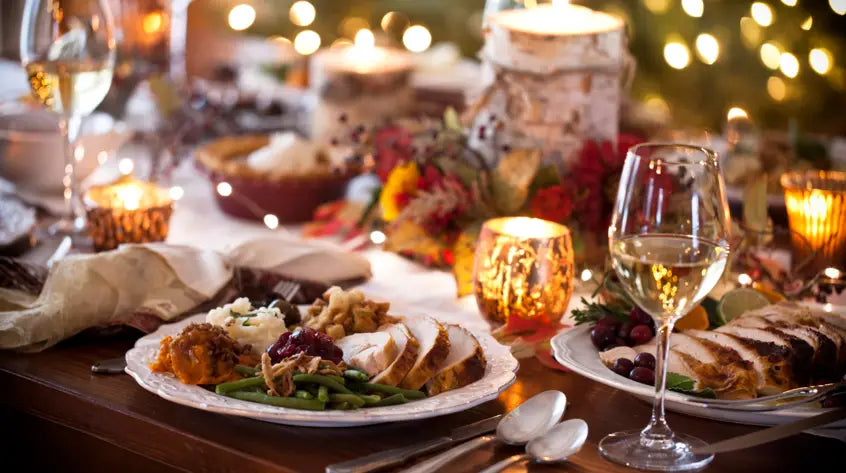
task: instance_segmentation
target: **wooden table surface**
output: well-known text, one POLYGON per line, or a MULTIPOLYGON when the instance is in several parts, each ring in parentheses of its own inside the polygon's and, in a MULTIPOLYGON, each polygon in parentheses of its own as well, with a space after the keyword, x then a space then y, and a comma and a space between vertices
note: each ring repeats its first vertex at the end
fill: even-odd
MULTIPOLYGON (((564 466, 548 467, 532 466, 528 471, 604 472, 631 471, 608 462, 599 456, 596 445, 603 436, 614 431, 643 427, 650 415, 650 406, 628 395, 573 374, 554 371, 533 360, 523 360, 517 382, 494 401, 457 414, 422 421, 340 429, 290 427, 205 412, 171 403, 141 389, 128 375, 97 375, 89 372, 93 361, 121 356, 132 344, 132 339, 126 336, 115 339, 72 339, 39 354, 0 353, 0 417, 6 441, 0 442, 4 464, 28 471, 73 471, 170 472, 175 471, 320 472, 329 464, 447 433, 452 428, 512 409, 529 396, 548 389, 559 389, 568 395, 566 418, 584 418, 591 428, 587 445, 564 466)), ((846 445, 834 440, 804 434, 743 451, 719 455, 706 471, 731 473, 846 471, 846 445)), ((669 413, 669 422, 674 428, 712 442, 753 431, 755 427, 728 424, 669 413)), ((518 448, 500 446, 478 451, 447 467, 443 471, 470 472, 517 452, 518 448)), ((521 466, 509 471, 525 471, 521 466)))

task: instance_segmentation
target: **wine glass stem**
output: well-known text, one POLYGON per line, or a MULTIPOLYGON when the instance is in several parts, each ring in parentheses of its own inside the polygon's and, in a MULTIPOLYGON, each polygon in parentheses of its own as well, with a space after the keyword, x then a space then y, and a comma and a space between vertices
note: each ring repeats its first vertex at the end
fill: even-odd
POLYGON ((79 199, 79 184, 76 169, 76 156, 77 139, 79 134, 82 118, 78 116, 62 116, 59 122, 60 131, 64 142, 64 153, 65 163, 63 184, 64 186, 64 196, 66 212, 66 219, 72 223, 76 221, 78 217, 81 217, 82 208, 79 199))
POLYGON ((650 423, 641 433, 641 443, 645 446, 656 449, 667 449, 672 448, 674 444, 672 431, 666 422, 664 405, 666 388, 667 364, 669 353, 669 338, 674 325, 674 321, 664 322, 658 329, 656 366, 655 395, 653 402, 653 410, 650 423))

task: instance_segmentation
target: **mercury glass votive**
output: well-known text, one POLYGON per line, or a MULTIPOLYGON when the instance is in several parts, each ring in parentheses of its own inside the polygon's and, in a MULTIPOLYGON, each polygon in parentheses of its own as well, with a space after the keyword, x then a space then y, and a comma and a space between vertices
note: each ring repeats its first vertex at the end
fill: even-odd
POLYGON ((475 253, 474 266, 474 290, 477 303, 482 314, 490 320, 499 323, 507 323, 510 317, 543 324, 555 324, 565 312, 572 294, 574 282, 574 257, 569 229, 563 225, 539 219, 524 217, 503 217, 489 220, 483 225, 475 253))
POLYGON ((163 241, 168 233, 169 221, 173 208, 173 201, 166 188, 128 176, 123 176, 114 183, 90 188, 85 194, 84 200, 88 219, 89 231, 95 250, 100 251, 113 249, 124 243, 139 243, 163 241))
POLYGON ((781 176, 790 228, 807 240, 814 251, 829 265, 836 263, 843 263, 846 258, 846 172, 826 171, 809 171, 805 172, 788 172, 781 176))

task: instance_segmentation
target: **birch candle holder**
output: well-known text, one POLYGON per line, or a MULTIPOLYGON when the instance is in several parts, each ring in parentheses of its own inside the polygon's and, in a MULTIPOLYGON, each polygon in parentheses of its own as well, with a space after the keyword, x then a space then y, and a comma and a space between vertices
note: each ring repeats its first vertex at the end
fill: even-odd
POLYGON ((622 83, 624 73, 632 61, 627 52, 623 21, 618 17, 575 5, 547 4, 528 9, 503 10, 489 17, 481 58, 488 75, 488 86, 467 113, 482 122, 494 116, 504 119, 503 138, 514 148, 541 149, 548 158, 557 157, 562 168, 568 167, 569 160, 587 139, 615 141, 618 134, 622 83))

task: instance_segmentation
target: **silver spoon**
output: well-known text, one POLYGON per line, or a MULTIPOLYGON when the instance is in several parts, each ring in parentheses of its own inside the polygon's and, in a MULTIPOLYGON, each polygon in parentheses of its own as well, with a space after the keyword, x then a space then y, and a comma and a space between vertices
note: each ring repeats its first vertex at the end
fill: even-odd
POLYGON ((566 406, 566 397, 562 392, 550 390, 536 395, 527 400, 503 417, 496 428, 496 435, 485 435, 457 446, 434 457, 405 470, 404 473, 427 473, 440 471, 441 467, 470 451, 496 440, 511 445, 522 445, 544 434, 558 422, 564 413, 566 406))
POLYGON ((480 473, 498 473, 511 465, 530 460, 539 463, 557 463, 565 460, 579 451, 587 439, 588 427, 585 421, 580 419, 570 419, 554 426, 547 432, 541 436, 531 440, 526 446, 526 453, 511 456, 485 469, 480 473))

